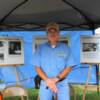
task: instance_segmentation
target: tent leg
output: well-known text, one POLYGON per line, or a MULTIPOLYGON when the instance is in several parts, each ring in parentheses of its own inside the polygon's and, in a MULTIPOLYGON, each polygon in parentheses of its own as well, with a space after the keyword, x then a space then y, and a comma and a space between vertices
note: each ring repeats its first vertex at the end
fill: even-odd
POLYGON ((21 100, 24 100, 24 96, 21 96, 21 100))
POLYGON ((96 67, 96 72, 97 84, 97 90, 99 96, 99 70, 100 64, 97 64, 96 67))
POLYGON ((85 86, 83 93, 83 95, 82 100, 85 100, 87 87, 88 87, 88 83, 90 79, 90 76, 92 68, 92 64, 90 64, 89 67, 88 74, 85 86))
POLYGON ((14 71, 16 76, 16 84, 19 85, 20 85, 20 82, 19 73, 16 68, 17 68, 17 65, 12 66, 14 67, 14 71))
MULTIPOLYGON (((21 85, 20 81, 19 72, 17 70, 17 65, 12 66, 14 67, 14 69, 16 77, 16 85, 22 86, 21 85)), ((21 100, 24 100, 24 96, 21 96, 21 100)), ((28 100, 28 96, 27 95, 27 100, 28 100)), ((25 90, 24 89, 24 91, 25 91, 25 90)))

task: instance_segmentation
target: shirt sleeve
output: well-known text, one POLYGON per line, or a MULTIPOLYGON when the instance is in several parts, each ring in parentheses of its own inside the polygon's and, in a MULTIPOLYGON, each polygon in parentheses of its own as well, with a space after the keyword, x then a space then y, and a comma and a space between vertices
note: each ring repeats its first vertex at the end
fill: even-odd
POLYGON ((41 60, 40 62, 41 56, 41 48, 39 47, 38 46, 34 54, 33 55, 32 61, 32 65, 36 67, 36 66, 40 67, 41 65, 41 60))
POLYGON ((66 60, 66 67, 72 67, 76 65, 75 59, 74 59, 70 49, 69 48, 68 56, 66 60))

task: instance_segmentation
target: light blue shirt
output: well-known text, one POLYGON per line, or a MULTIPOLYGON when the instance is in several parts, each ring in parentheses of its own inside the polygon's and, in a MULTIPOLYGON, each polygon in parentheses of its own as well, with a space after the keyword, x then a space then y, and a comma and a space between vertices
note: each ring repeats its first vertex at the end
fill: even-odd
POLYGON ((59 42, 58 42, 56 47, 54 48, 52 48, 50 44, 48 42, 40 45, 39 45, 35 52, 33 56, 33 65, 36 66, 40 67, 43 71, 48 77, 53 77, 57 76, 60 72, 62 72, 65 67, 71 67, 76 64, 72 56, 71 50, 70 49, 65 43, 59 42))

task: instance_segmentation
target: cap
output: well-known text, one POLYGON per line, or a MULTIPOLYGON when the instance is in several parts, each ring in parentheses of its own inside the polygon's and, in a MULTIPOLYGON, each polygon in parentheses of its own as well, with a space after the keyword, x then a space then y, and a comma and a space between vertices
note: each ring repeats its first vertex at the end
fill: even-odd
POLYGON ((59 31, 59 25, 57 23, 53 22, 49 23, 48 23, 46 27, 46 29, 47 31, 51 29, 53 29, 57 31, 59 31))

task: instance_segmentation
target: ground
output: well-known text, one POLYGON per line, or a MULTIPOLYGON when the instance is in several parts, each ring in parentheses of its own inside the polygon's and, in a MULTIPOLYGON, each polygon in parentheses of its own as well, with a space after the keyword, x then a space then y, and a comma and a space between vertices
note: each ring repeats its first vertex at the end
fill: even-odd
MULTIPOLYGON (((98 94, 96 86, 91 86, 89 87, 88 88, 88 89, 86 93, 86 100, 100 100, 100 91, 99 93, 99 94, 98 94)), ((79 86, 74 86, 74 87, 76 94, 76 100, 82 100, 83 93, 84 87, 85 86, 77 85, 79 86)), ((28 92, 29 100, 37 100, 38 93, 38 89, 28 89, 28 92)), ((8 98, 4 98, 4 100, 20 100, 19 97, 10 97, 8 98)), ((73 97, 74 96, 71 96, 71 100, 74 100, 73 97)), ((26 100, 26 98, 24 99, 26 100)))

